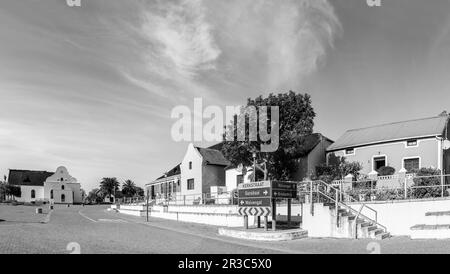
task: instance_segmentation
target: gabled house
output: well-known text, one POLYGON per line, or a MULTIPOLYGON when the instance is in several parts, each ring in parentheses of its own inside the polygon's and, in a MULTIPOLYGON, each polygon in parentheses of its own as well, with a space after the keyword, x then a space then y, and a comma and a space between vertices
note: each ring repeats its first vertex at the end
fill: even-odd
POLYGON ((392 123, 357 129, 350 130, 345 133, 333 144, 327 148, 327 155, 333 154, 337 156, 344 157, 350 162, 360 162, 363 167, 362 174, 373 174, 378 171, 381 167, 388 166, 395 168, 396 172, 403 171, 410 172, 416 169, 427 167, 431 167, 443 170, 444 174, 450 172, 450 154, 448 148, 448 140, 450 136, 448 131, 449 121, 449 116, 445 113, 440 116, 392 123))
POLYGON ((154 181, 145 186, 152 200, 175 202, 179 204, 187 204, 200 203, 204 202, 205 198, 211 194, 211 187, 225 187, 225 169, 230 163, 223 155, 220 150, 220 144, 209 148, 201 148, 190 144, 187 149, 186 153, 181 163, 154 181))
POLYGON ((180 166, 181 178, 180 194, 185 200, 192 201, 202 200, 205 193, 207 195, 211 193, 211 187, 225 187, 225 168, 230 165, 230 163, 219 150, 210 148, 204 148, 196 147, 192 144, 190 144, 180 166))

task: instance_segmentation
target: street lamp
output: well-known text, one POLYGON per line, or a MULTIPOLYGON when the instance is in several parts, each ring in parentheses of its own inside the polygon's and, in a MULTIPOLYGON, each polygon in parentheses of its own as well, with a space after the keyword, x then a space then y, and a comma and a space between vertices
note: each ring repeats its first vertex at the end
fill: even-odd
POLYGON ((252 157, 253 155, 253 181, 256 182, 256 159, 257 155, 256 152, 253 152, 252 157))

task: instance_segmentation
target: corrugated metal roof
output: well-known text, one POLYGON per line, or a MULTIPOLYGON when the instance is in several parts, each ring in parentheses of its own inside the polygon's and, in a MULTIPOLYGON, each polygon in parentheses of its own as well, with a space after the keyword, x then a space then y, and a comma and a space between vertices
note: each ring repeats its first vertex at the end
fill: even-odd
POLYGON ((327 151, 333 151, 348 148, 373 144, 399 140, 405 140, 413 138, 417 138, 431 136, 440 135, 444 133, 445 127, 448 122, 449 116, 440 116, 434 117, 393 123, 358 129, 350 130, 348 131, 333 144, 327 148, 327 151))

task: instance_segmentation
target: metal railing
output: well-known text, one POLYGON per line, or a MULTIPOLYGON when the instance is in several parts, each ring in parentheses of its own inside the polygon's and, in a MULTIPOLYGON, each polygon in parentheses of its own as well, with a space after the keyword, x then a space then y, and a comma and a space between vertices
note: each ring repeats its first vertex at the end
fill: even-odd
MULTIPOLYGON (((149 199, 149 203, 156 205, 237 205, 237 196, 236 192, 219 192, 215 193, 211 193, 193 194, 182 195, 179 193, 174 193, 166 195, 157 195, 149 199)), ((146 197, 136 197, 134 198, 129 198, 117 199, 117 203, 125 205, 146 204, 146 197)))
MULTIPOLYGON (((355 227, 357 224, 358 217, 380 228, 385 232, 387 232, 387 228, 383 225, 378 222, 378 214, 376 210, 364 203, 361 206, 359 210, 355 209, 343 202, 344 199, 357 202, 355 199, 339 189, 333 186, 322 181, 318 180, 319 181, 309 181, 300 183, 300 195, 308 195, 310 200, 311 206, 311 213, 314 214, 314 199, 317 202, 330 203, 334 203, 336 211, 336 217, 338 218, 339 206, 349 211, 355 215, 355 227), (365 208, 373 214, 373 217, 369 217, 365 214, 362 213, 365 208)), ((337 219, 337 226, 339 223, 337 219)))
POLYGON ((376 179, 371 179, 348 182, 341 181, 333 183, 333 186, 338 187, 346 193, 354 201, 360 202, 375 201, 409 200, 416 200, 438 198, 445 198, 450 196, 450 175, 438 175, 422 176, 410 175, 405 178, 401 178, 397 176, 391 176, 387 178, 379 177, 376 179))

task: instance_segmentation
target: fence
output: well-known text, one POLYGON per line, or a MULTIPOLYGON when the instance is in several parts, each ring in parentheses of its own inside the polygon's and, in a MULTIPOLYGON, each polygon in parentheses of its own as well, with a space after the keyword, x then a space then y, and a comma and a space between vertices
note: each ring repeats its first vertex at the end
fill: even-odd
POLYGON ((331 185, 338 188, 358 201, 380 201, 403 200, 411 200, 450 197, 450 175, 417 176, 413 174, 409 174, 406 176, 400 176, 396 175, 388 176, 380 176, 376 178, 356 181, 350 181, 346 180, 334 181, 331 185))
MULTIPOLYGON (((149 203, 157 205, 237 205, 237 192, 216 192, 210 193, 194 194, 182 195, 179 193, 175 193, 167 195, 161 196, 157 195, 154 199, 149 199, 149 203)), ((146 204, 146 197, 137 197, 133 198, 129 198, 117 199, 117 203, 130 205, 131 204, 146 204)))

